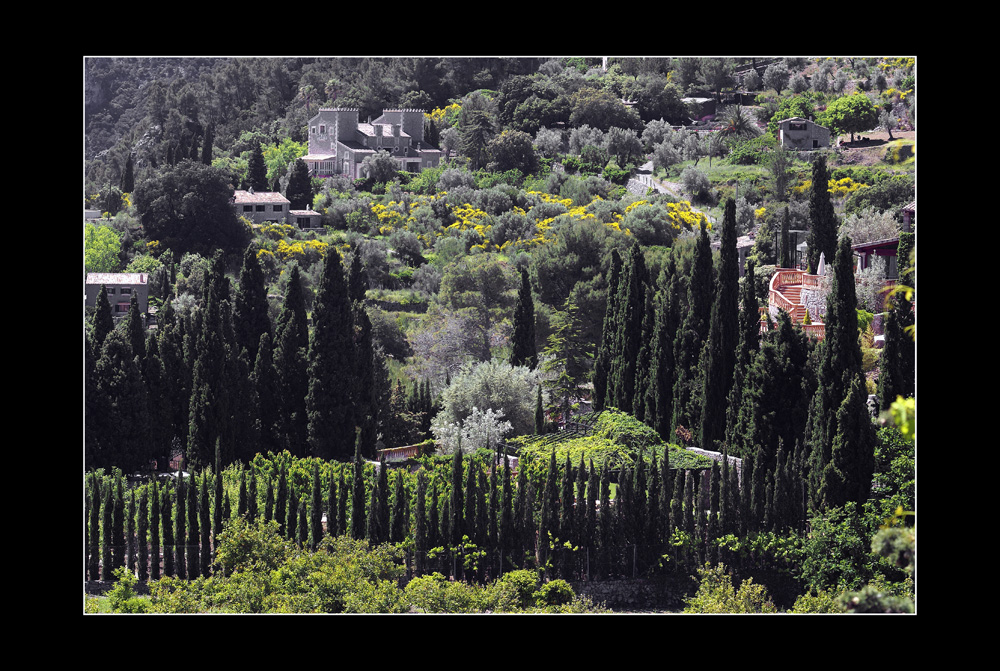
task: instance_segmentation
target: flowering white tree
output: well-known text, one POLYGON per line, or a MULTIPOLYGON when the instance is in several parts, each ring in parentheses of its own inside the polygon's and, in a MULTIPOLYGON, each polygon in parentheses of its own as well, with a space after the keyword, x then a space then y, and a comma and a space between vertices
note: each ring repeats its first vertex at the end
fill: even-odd
POLYGON ((465 454, 484 447, 495 448, 513 429, 512 425, 504 419, 503 412, 490 409, 482 411, 474 407, 471 414, 460 424, 437 418, 432 422, 431 430, 439 453, 449 454, 460 448, 465 454), (459 436, 461 440, 459 448, 459 436))

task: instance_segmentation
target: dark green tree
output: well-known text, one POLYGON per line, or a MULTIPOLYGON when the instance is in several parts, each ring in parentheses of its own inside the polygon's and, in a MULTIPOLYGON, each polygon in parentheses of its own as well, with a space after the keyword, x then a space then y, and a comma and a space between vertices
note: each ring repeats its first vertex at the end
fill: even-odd
POLYGON ((129 571, 134 573, 136 566, 136 555, 137 553, 135 533, 136 522, 135 493, 135 489, 130 489, 125 518, 126 554, 126 567, 129 571))
POLYGON ((95 347, 99 350, 103 345, 104 341, 107 336, 114 328, 114 319, 112 315, 110 304, 107 297, 107 292, 106 285, 102 284, 99 292, 96 298, 96 302, 94 316, 94 339, 95 347))
POLYGON ((308 441, 311 454, 321 459, 345 459, 349 455, 355 427, 353 394, 360 392, 351 384, 356 368, 354 340, 354 313, 343 271, 340 254, 332 247, 328 251, 312 313, 313 328, 308 351, 308 392, 306 398, 306 411, 308 419, 308 441))
POLYGON ((243 261, 233 305, 233 319, 237 346, 247 350, 249 362, 256 362, 258 355, 258 349, 262 335, 271 333, 271 324, 268 311, 267 289, 263 273, 257 258, 257 250, 249 244, 243 254, 243 261))
POLYGON ((286 189, 285 196, 290 202, 290 209, 299 210, 311 209, 313 200, 312 185, 307 164, 299 157, 294 163, 291 171, 286 189))
POLYGON ((248 174, 248 179, 250 188, 257 192, 264 192, 268 191, 267 175, 267 167, 265 162, 261 143, 257 142, 249 157, 248 174))
MULTIPOLYGON (((308 444, 308 420, 306 406, 306 397, 309 390, 308 358, 309 338, 305 300, 298 266, 294 265, 291 270, 282 310, 275 327, 274 368, 278 376, 281 399, 280 406, 283 410, 283 430, 279 435, 284 436, 287 447, 293 456, 306 456, 308 444)), ((284 518, 279 516, 279 522, 283 524, 284 518)))
POLYGON ((811 273, 818 272, 820 256, 824 255, 827 265, 833 260, 837 250, 838 224, 829 188, 830 177, 825 158, 820 156, 814 160, 812 168, 812 178, 809 202, 810 228, 807 239, 808 266, 811 273))
POLYGON ((417 472, 414 519, 414 575, 419 576, 424 574, 426 565, 427 553, 430 548, 429 544, 427 510, 427 479, 426 470, 422 468, 417 472))
POLYGON ((402 472, 397 472, 394 484, 394 489, 392 502, 391 515, 389 523, 389 535, 388 540, 392 543, 400 543, 405 540, 408 531, 407 524, 409 499, 406 491, 403 474, 402 472))
POLYGON ((874 432, 864 401, 858 402, 865 388, 858 334, 857 307, 850 238, 846 236, 839 243, 833 270, 833 281, 827 297, 825 337, 819 348, 819 366, 816 389, 810 404, 805 437, 805 443, 811 454, 810 470, 812 502, 817 507, 836 507, 853 500, 861 504, 868 497, 858 498, 870 489, 871 472, 874 467, 874 432), (840 454, 834 462, 834 444, 840 454), (831 464, 839 473, 826 470, 831 464), (862 417, 851 416, 855 412, 863 413, 862 417), (845 479, 841 487, 837 478, 845 479))
POLYGON ((706 228, 702 228, 696 247, 687 290, 687 304, 674 345, 674 365, 677 372, 673 393, 673 427, 683 426, 689 429, 698 427, 700 404, 699 366, 704 342, 708 339, 712 307, 713 267, 711 247, 706 228))
POLYGON ((160 496, 157 483, 154 478, 149 484, 149 529, 150 565, 149 578, 155 581, 160 578, 161 559, 160 540, 161 517, 160 504, 160 496))
POLYGON ((616 350, 609 369, 606 399, 610 405, 629 412, 634 406, 636 375, 642 340, 646 303, 645 295, 648 288, 648 272, 641 247, 634 243, 623 268, 618 288, 618 297, 615 302, 618 315, 615 320, 617 334, 614 338, 616 350))
POLYGON ((310 524, 309 529, 310 533, 309 548, 315 552, 323 536, 322 523, 323 502, 319 467, 317 462, 313 462, 312 475, 311 504, 310 502, 310 524))
POLYGON ((100 537, 101 541, 100 556, 101 567, 100 579, 106 581, 113 580, 113 572, 114 562, 112 553, 113 535, 112 531, 113 521, 114 496, 112 483, 108 483, 100 489, 102 493, 101 514, 101 530, 100 537))
POLYGON ((783 268, 794 268, 795 264, 796 252, 791 243, 790 228, 790 216, 789 207, 785 206, 782 213, 780 237, 780 256, 779 265, 783 268))
POLYGON ((279 465, 278 482, 276 490, 275 511, 275 519, 278 523, 279 527, 279 534, 285 537, 285 526, 287 515, 286 509, 288 494, 288 488, 287 473, 284 465, 279 465))
MULTIPOLYGON (((885 342, 881 354, 877 393, 880 411, 886 411, 895 400, 897 396, 910 397, 915 394, 915 341, 911 332, 915 324, 915 317, 911 301, 907 294, 907 290, 903 289, 892 294, 887 301, 885 319, 885 342)), ((913 273, 902 269, 905 264, 909 264, 913 241, 913 233, 901 232, 897 251, 897 261, 901 267, 899 282, 901 286, 914 288, 913 273)))
POLYGON ((162 524, 161 524, 163 539, 162 543, 163 547, 163 575, 168 576, 177 576, 174 564, 175 550, 172 519, 171 515, 173 507, 171 500, 170 485, 164 487, 161 495, 162 499, 160 507, 161 518, 162 524))
POLYGON ((361 447, 360 436, 357 437, 355 452, 353 463, 352 492, 352 502, 350 528, 351 537, 358 541, 365 536, 366 519, 365 510, 366 495, 364 473, 364 463, 361 453, 361 447))
POLYGON ((175 526, 174 539, 175 575, 181 579, 188 579, 187 564, 185 559, 187 538, 186 529, 186 494, 183 474, 178 472, 176 494, 174 522, 175 526))
POLYGON ((200 549, 201 553, 200 559, 201 575, 207 578, 211 572, 212 557, 211 536, 211 524, 208 488, 208 470, 202 472, 199 502, 200 549))
POLYGON ((617 323, 618 311, 619 285, 621 281, 622 266, 621 257, 617 249, 613 249, 611 253, 611 260, 608 278, 607 303, 601 341, 597 351, 594 368, 593 381, 594 390, 593 397, 593 407, 595 411, 604 410, 607 403, 608 379, 613 360, 618 351, 616 337, 619 331, 617 323))
POLYGON ((530 369, 534 369, 538 362, 535 328, 534 306, 527 269, 521 268, 521 282, 513 317, 513 334, 511 338, 512 348, 510 361, 512 366, 524 366, 530 369))
POLYGON ((187 508, 188 520, 187 529, 188 533, 187 540, 188 554, 187 569, 189 578, 196 578, 200 573, 200 507, 197 480, 192 472, 190 484, 187 488, 188 502, 187 508))
POLYGON ((740 336, 739 321, 739 259, 736 247, 736 207, 734 199, 728 199, 725 204, 723 221, 720 260, 715 287, 715 298, 712 305, 708 344, 706 351, 707 360, 703 363, 705 370, 700 432, 700 444, 706 449, 713 449, 716 440, 724 440, 726 431, 726 404, 733 382, 740 336))

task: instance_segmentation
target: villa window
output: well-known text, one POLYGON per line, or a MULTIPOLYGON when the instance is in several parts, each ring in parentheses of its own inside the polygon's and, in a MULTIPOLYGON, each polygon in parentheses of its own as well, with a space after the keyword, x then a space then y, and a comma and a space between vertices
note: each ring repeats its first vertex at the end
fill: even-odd
POLYGON ((131 295, 132 291, 132 287, 122 287, 119 292, 123 295, 131 295))
POLYGON ((255 206, 256 210, 256 212, 265 212, 266 206, 262 204, 255 206))
POLYGON ((276 212, 280 212, 284 209, 282 204, 276 204, 274 205, 273 206, 273 211, 276 212))

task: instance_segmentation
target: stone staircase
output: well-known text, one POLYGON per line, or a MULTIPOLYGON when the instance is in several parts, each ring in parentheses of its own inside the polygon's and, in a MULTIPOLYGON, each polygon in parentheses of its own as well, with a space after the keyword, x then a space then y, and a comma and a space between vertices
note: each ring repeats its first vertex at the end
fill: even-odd
POLYGON ((804 283, 809 285, 810 289, 814 292, 820 278, 814 275, 810 275, 796 269, 786 269, 778 268, 770 281, 769 300, 769 311, 772 319, 776 318, 778 310, 784 310, 789 313, 792 323, 798 325, 810 334, 822 339, 825 334, 825 327, 818 315, 810 315, 812 323, 808 325, 802 324, 807 311, 802 292, 804 283))

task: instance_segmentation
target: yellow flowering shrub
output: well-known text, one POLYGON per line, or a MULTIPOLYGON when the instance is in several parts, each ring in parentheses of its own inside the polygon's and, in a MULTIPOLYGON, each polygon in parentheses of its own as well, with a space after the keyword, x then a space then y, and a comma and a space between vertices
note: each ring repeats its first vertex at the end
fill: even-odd
POLYGON ((868 185, 855 182, 850 177, 845 177, 839 180, 830 179, 829 184, 829 192, 835 197, 843 197, 868 185))

